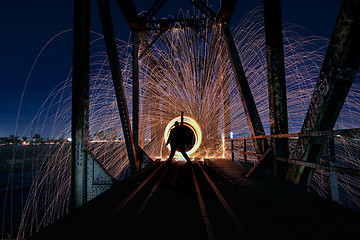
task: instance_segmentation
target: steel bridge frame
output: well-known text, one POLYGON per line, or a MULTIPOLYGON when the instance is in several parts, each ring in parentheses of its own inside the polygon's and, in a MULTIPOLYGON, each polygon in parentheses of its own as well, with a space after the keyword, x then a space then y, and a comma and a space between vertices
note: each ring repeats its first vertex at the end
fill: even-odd
MULTIPOLYGON (((192 28, 201 35, 201 29, 208 28, 215 24, 221 24, 222 33, 239 91, 250 130, 251 138, 255 145, 257 154, 265 154, 270 157, 260 159, 259 166, 263 165, 275 175, 295 182, 308 184, 312 174, 312 169, 303 165, 277 163, 276 159, 288 159, 288 139, 272 139, 269 144, 266 139, 260 140, 265 134, 241 61, 238 51, 233 39, 229 24, 238 0, 223 0, 220 10, 215 14, 202 0, 189 0, 194 6, 202 12, 205 18, 161 20, 152 20, 155 15, 167 1, 163 0, 156 0, 143 17, 139 17, 134 4, 132 0, 125 1, 119 0, 117 2, 133 34, 133 124, 131 128, 122 81, 121 72, 108 0, 97 0, 112 76, 117 101, 130 165, 131 173, 135 174, 141 166, 141 150, 138 145, 139 135, 139 60, 150 48, 153 43, 166 31, 175 27, 184 28, 192 28), (144 36, 150 32, 157 32, 151 43, 144 42, 144 36), (143 44, 147 45, 145 52, 139 53, 139 47, 143 44)), ((355 34, 359 27, 360 6, 359 0, 344 0, 340 12, 319 76, 301 132, 305 133, 316 131, 332 130, 354 79, 359 68, 360 61, 359 34, 355 34)), ((71 191, 72 207, 78 207, 88 200, 86 183, 89 177, 86 169, 90 158, 88 153, 89 131, 89 61, 90 19, 90 1, 84 0, 75 0, 74 5, 73 93, 72 122, 72 162, 71 191)), ((269 97, 270 127, 271 135, 288 134, 287 106, 285 76, 280 0, 264 0, 265 31, 269 97)), ((322 143, 314 142, 309 138, 301 138, 297 145, 297 156, 304 161, 316 164, 319 160, 322 149, 322 143)), ((157 60, 152 55, 150 64, 156 65, 157 60)))

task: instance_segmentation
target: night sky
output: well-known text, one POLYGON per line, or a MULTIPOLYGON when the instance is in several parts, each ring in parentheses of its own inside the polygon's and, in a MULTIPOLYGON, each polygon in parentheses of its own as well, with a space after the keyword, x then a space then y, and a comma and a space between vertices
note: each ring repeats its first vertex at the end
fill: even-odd
MULTIPOLYGON (((0 104, 0 136, 8 136, 15 133, 15 124, 21 96, 30 70, 38 54, 48 41, 57 34, 73 28, 73 0, 33 0, 29 1, 21 0, 12 0, 10 1, 2 1, 0 7, 0 27, 1 31, 0 44, 0 67, 1 71, 0 104)), ((59 36, 47 46, 34 68, 29 80, 25 94, 20 116, 18 136, 22 131, 33 118, 36 112, 53 88, 67 77, 72 66, 72 31, 68 31, 59 36)), ((306 28, 314 35, 330 38, 341 4, 341 0, 282 0, 282 16, 284 23, 292 23, 306 28)), ((115 0, 110 0, 117 38, 127 41, 129 37, 130 31, 115 0)), ((179 8, 193 10, 188 0, 169 0, 156 16, 157 19, 171 15, 176 16, 179 8)), ((262 5, 262 0, 239 0, 232 19, 231 25, 236 27, 243 15, 257 6, 262 5)), ((97 10, 96 1, 92 0, 92 17, 91 30, 102 33, 97 10)), ((146 0, 134 0, 138 12, 146 11, 154 1, 146 0)), ((221 1, 212 0, 215 12, 217 11, 221 1)))

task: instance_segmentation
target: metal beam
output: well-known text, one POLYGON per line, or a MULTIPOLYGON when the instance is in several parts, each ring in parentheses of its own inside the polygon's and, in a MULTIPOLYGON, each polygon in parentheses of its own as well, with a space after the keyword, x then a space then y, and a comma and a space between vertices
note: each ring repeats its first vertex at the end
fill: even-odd
MULTIPOLYGON (((264 8, 265 37, 266 41, 267 71, 269 99, 270 127, 271 135, 280 134, 288 134, 288 128, 287 104, 286 89, 283 43, 282 29, 281 8, 281 4, 280 0, 263 0, 264 8)), ((288 139, 272 139, 271 143, 273 147, 275 157, 279 157, 288 158, 289 154, 289 146, 288 139)), ((280 177, 285 177, 287 169, 287 165, 281 163, 276 165, 276 174, 280 177)))
POLYGON ((121 117, 122 127, 126 145, 130 166, 131 172, 132 174, 136 173, 139 165, 136 154, 135 149, 133 137, 131 129, 129 117, 126 100, 122 79, 120 66, 115 37, 112 22, 109 3, 108 4, 108 0, 99 0, 97 1, 104 35, 107 52, 108 57, 111 70, 114 87, 120 116, 121 117))
POLYGON ((231 19, 237 3, 237 0, 223 0, 222 3, 221 7, 217 14, 216 19, 217 17, 217 21, 223 22, 229 24, 229 23, 231 19))
MULTIPOLYGON (((305 132, 331 130, 334 126, 352 84, 358 71, 360 62, 360 35, 358 31, 360 28, 360 0, 344 0, 341 7, 340 11, 325 57, 314 91, 307 114, 304 121, 301 132, 305 132)), ((323 149, 323 139, 319 142, 314 142, 308 138, 303 139, 299 139, 295 152, 295 158, 311 162, 318 162, 323 149)), ((309 184, 314 170, 301 166, 292 166, 289 170, 287 178, 296 183, 300 183, 309 184)))
POLYGON ((117 0, 117 2, 131 30, 138 30, 142 28, 144 24, 142 24, 139 17, 138 16, 137 11, 134 4, 133 0, 117 0))
POLYGON ((146 21, 147 21, 151 20, 154 16, 161 8, 167 1, 168 0, 156 0, 155 2, 145 14, 142 18, 146 21))
MULTIPOLYGON (((241 60, 236 46, 231 33, 229 26, 226 24, 222 24, 222 33, 225 40, 225 44, 231 61, 232 66, 235 76, 238 88, 241 98, 243 106, 251 133, 251 136, 256 136, 265 135, 265 132, 252 95, 245 73, 243 69, 241 60)), ((262 141, 258 139, 253 141, 255 145, 257 153, 263 153, 262 141)), ((264 141, 265 145, 264 149, 267 150, 268 146, 267 141, 264 141)))
POLYGON ((329 166, 325 164, 316 163, 300 161, 301 160, 286 159, 278 157, 277 156, 276 161, 287 162, 294 164, 294 165, 305 166, 309 168, 318 169, 326 171, 328 171, 336 173, 343 174, 360 177, 360 170, 342 167, 333 166, 329 166))
MULTIPOLYGON (((150 49, 150 48, 161 36, 164 32, 163 30, 159 30, 161 31, 155 36, 150 44, 146 44, 146 48, 144 48, 144 49, 139 55, 138 59, 140 60, 147 54, 150 49)), ((145 36, 142 38, 145 39, 145 36)))
POLYGON ((202 12, 206 17, 210 19, 214 19, 216 16, 216 14, 201 0, 189 0, 192 4, 202 12))
POLYGON ((139 156, 138 146, 139 144, 138 139, 139 141, 139 133, 138 135, 139 129, 139 35, 138 31, 134 30, 132 36, 133 36, 132 40, 133 40, 132 50, 133 56, 132 65, 133 79, 132 101, 133 105, 133 134, 134 148, 137 156, 139 156))
POLYGON ((71 157, 72 155, 71 170, 71 193, 70 208, 73 209, 78 207, 86 202, 86 177, 87 157, 86 150, 88 146, 89 136, 89 57, 90 35, 90 1, 84 0, 74 1, 74 37, 73 41, 74 45, 73 52, 73 74, 72 97, 72 131, 71 135, 72 139, 71 157))
POLYGON ((283 134, 273 135, 269 135, 250 137, 243 137, 233 138, 230 140, 240 140, 249 139, 249 140, 253 139, 272 138, 298 138, 315 137, 334 136, 338 135, 342 137, 344 136, 349 137, 353 137, 360 134, 360 128, 354 128, 352 129, 331 130, 321 131, 305 132, 299 133, 283 134))

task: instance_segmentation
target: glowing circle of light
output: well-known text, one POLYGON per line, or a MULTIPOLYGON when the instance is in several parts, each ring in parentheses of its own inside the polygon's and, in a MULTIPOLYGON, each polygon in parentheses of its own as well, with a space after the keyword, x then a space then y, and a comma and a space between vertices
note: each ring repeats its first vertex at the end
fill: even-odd
MULTIPOLYGON (((189 117, 184 116, 183 120, 184 122, 184 126, 186 126, 190 128, 193 132, 195 137, 195 142, 192 148, 188 151, 186 151, 187 155, 191 156, 189 155, 194 154, 201 144, 202 138, 202 134, 201 129, 198 123, 193 119, 189 117)), ((166 142, 170 134, 170 131, 173 127, 176 121, 181 122, 181 117, 177 117, 173 119, 167 124, 164 134, 164 139, 166 144, 166 142)), ((182 156, 180 152, 177 151, 174 155, 178 157, 182 156)), ((171 150, 170 143, 168 146, 167 144, 168 149, 171 150)))

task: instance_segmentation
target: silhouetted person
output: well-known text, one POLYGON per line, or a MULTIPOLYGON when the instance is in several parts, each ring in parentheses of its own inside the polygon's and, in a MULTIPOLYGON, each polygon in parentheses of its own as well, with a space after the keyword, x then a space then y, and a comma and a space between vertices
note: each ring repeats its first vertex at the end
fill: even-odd
POLYGON ((180 126, 179 122, 176 121, 174 125, 175 126, 170 132, 170 134, 166 144, 167 146, 170 142, 171 150, 171 152, 169 158, 169 163, 171 163, 177 149, 182 154, 188 163, 188 164, 192 164, 191 163, 190 159, 186 153, 185 148, 185 143, 186 139, 185 130, 183 126, 180 126))

